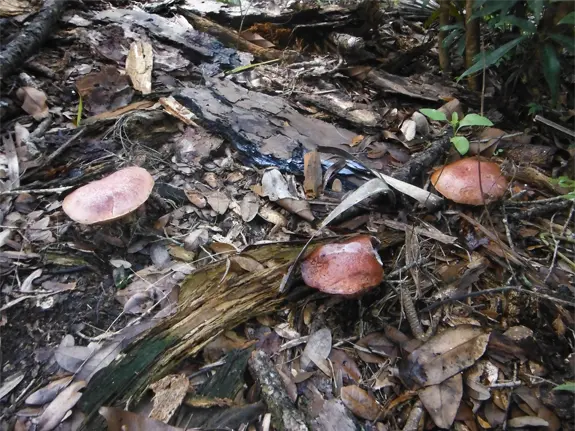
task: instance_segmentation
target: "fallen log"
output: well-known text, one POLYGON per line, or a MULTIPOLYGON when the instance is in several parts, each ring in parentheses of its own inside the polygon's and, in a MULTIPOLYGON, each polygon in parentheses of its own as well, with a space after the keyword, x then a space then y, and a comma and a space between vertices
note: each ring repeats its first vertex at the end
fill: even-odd
POLYGON ((57 22, 65 8, 66 0, 47 0, 42 9, 28 26, 0 52, 0 80, 12 74, 33 54, 39 49, 53 32, 57 22))
MULTIPOLYGON (((241 254, 261 263, 266 268, 256 272, 246 272, 223 260, 200 269, 186 278, 181 285, 178 312, 151 330, 126 350, 121 358, 99 372, 89 383, 79 403, 80 408, 86 415, 81 429, 90 430, 105 429, 105 425, 98 413, 100 407, 106 405, 118 405, 127 408, 126 404, 134 404, 140 399, 149 384, 170 373, 183 360, 199 353, 208 342, 226 330, 259 315, 273 312, 286 298, 279 294, 279 285, 283 276, 301 249, 302 244, 293 242, 249 247, 241 254)), ((316 241, 316 245, 326 241, 316 241)))

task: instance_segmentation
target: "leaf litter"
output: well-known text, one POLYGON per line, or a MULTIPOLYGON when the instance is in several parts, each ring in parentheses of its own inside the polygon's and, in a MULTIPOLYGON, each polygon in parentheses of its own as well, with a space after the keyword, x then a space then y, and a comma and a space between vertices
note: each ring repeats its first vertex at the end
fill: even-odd
MULTIPOLYGON (((248 424, 281 427, 281 420, 307 415, 312 429, 389 428, 421 422, 426 428, 567 427, 572 419, 573 348, 568 338, 573 323, 573 204, 561 196, 569 192, 548 179, 565 173, 574 153, 554 121, 523 136, 495 128, 469 129, 470 152, 499 162, 511 185, 504 200, 479 208, 460 206, 441 198, 428 183, 432 169, 461 157, 440 143, 447 127, 413 109, 438 107, 447 119, 480 109, 473 97, 431 71, 405 78, 383 66, 380 70, 361 64, 379 42, 375 39, 351 55, 349 51, 314 53, 305 48, 310 41, 321 52, 318 35, 330 41, 364 41, 330 34, 342 17, 364 20, 361 7, 315 5, 321 13, 299 28, 270 17, 287 13, 282 6, 271 12, 262 4, 246 10, 214 2, 198 5, 186 2, 174 6, 174 21, 152 4, 137 10, 74 10, 62 20, 69 27, 53 32, 54 41, 72 42, 69 59, 60 60, 59 44, 44 45, 23 73, 3 78, 15 91, 2 97, 2 148, 0 152, 0 281, 5 381, 0 388, 3 418, 18 429, 77 429, 98 380, 126 360, 126 354, 173 327, 174 343, 148 370, 160 370, 144 386, 156 394, 151 402, 135 397, 129 412, 103 403, 90 413, 103 415, 110 429, 246 429, 248 424), (302 281, 299 262, 321 244, 346 241, 360 234, 373 236, 384 270, 384 282, 358 299, 313 293, 302 281), (62 199, 73 189, 128 166, 143 166, 157 183, 148 201, 124 219, 91 227, 72 222, 62 210, 62 199), (229 17, 270 20, 231 34, 191 16, 209 6, 229 17), (275 388, 288 402, 279 409, 263 382, 282 382, 275 388), (270 357, 270 368, 246 367, 258 350, 270 357), (218 285, 230 290, 213 296, 202 289, 218 285), (205 323, 214 324, 206 338, 195 339, 205 323), (194 98, 182 97, 181 87, 191 88, 194 98), (276 62, 278 51, 286 53, 286 64, 276 62), (215 277, 196 282, 214 267, 215 277), (511 141, 525 151, 512 151, 511 141)), ((393 54, 429 70, 421 56, 410 57, 404 43, 420 46, 423 38, 409 17, 401 29, 390 20, 371 28, 403 46, 393 54)), ((486 115, 494 122, 506 116, 492 107, 486 115)), ((104 387, 110 397, 121 395, 112 385, 104 387)), ((15 33, 20 21, 6 31, 15 33)))

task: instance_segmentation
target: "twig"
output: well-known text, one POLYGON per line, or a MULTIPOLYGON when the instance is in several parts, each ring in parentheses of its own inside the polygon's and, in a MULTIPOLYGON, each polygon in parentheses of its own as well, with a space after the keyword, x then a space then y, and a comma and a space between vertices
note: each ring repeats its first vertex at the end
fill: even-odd
POLYGON ((534 116, 534 121, 536 122, 538 121, 546 125, 566 134, 574 138, 575 138, 575 132, 560 125, 539 115, 534 116))
POLYGON ((23 193, 34 194, 44 194, 57 193, 61 193, 70 189, 75 186, 63 186, 63 187, 44 189, 37 189, 21 190, 23 189, 15 190, 9 190, 0 192, 0 195, 18 195, 23 193))

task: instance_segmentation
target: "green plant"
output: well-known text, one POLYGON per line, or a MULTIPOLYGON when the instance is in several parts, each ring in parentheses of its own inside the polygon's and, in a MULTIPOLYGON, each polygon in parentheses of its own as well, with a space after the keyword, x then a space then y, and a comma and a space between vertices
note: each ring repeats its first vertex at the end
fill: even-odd
POLYGON ((457 134, 462 128, 475 126, 488 127, 493 126, 493 123, 487 118, 477 114, 468 114, 459 121, 457 112, 453 112, 451 120, 448 120, 445 114, 441 111, 434 109, 429 109, 425 108, 419 110, 422 114, 435 121, 448 122, 451 126, 454 132, 454 136, 450 140, 454 146, 461 155, 465 155, 469 150, 470 144, 467 138, 457 134))
POLYGON ((565 391, 574 392, 575 394, 575 382, 566 382, 565 384, 559 385, 552 389, 555 391, 565 391))
POLYGON ((562 196, 562 197, 566 199, 575 199, 575 180, 571 179, 566 176, 562 176, 555 179, 550 179, 551 183, 559 185, 559 187, 569 190, 570 191, 566 194, 562 196))
POLYGON ((527 105, 528 109, 529 107, 528 115, 533 116, 543 111, 543 107, 540 105, 534 102, 532 102, 527 105))

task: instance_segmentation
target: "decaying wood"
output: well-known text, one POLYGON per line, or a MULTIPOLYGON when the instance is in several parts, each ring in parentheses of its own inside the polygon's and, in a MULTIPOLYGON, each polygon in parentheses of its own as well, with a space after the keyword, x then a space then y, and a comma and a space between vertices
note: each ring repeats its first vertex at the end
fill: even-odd
POLYGON ((94 16, 94 20, 105 22, 114 23, 124 26, 130 25, 146 29, 152 35, 160 40, 170 43, 184 51, 189 59, 196 63, 204 63, 204 70, 218 71, 222 69, 230 69, 241 65, 238 53, 235 49, 227 48, 210 36, 191 28, 176 25, 166 18, 154 14, 150 14, 139 10, 113 9, 100 12, 94 16))
POLYGON ((255 272, 241 272, 221 261, 207 266, 188 276, 181 285, 178 312, 173 316, 149 331, 146 335, 127 349, 121 358, 100 372, 91 380, 80 401, 80 407, 87 416, 82 429, 87 430, 103 429, 103 424, 98 415, 99 406, 118 403, 124 406, 126 402, 137 402, 149 384, 168 374, 183 360, 198 354, 209 341, 226 330, 256 316, 274 311, 285 299, 278 290, 281 280, 303 245, 298 243, 277 243, 260 246, 248 247, 242 254, 263 264, 266 269, 255 272))
POLYGON ((287 394, 280 377, 273 364, 265 352, 261 350, 257 350, 253 352, 248 364, 252 375, 258 382, 261 388, 262 396, 268 408, 272 415, 272 421, 276 429, 282 431, 306 431, 308 430, 303 413, 295 407, 287 394))
POLYGON ((442 157, 448 153, 451 143, 448 136, 445 136, 433 142, 431 146, 410 159, 410 160, 394 172, 393 177, 397 179, 414 185, 421 184, 421 180, 428 170, 440 161, 442 157))
POLYGON ((0 52, 0 78, 5 78, 13 73, 17 71, 18 67, 30 57, 47 39, 54 32, 54 27, 64 10, 66 2, 65 0, 47 0, 42 9, 30 24, 13 40, 0 52))
MULTIPOLYGON (((230 140, 233 144, 248 161, 263 166, 269 165, 296 173, 303 173, 303 152, 316 150, 318 145, 329 143, 329 146, 347 149, 357 134, 349 130, 300 114, 282 98, 251 91, 225 80, 213 80, 206 85, 186 88, 173 96, 202 120, 202 124, 213 133, 221 135, 230 140)), ((374 166, 367 157, 362 157, 362 162, 369 167, 374 166)))
POLYGON ((268 60, 283 59, 287 61, 293 61, 300 57, 298 53, 290 51, 282 51, 277 49, 261 47, 241 37, 238 33, 216 23, 192 13, 182 8, 182 13, 194 27, 195 29, 211 35, 230 48, 235 48, 239 50, 249 52, 259 59, 268 60))

